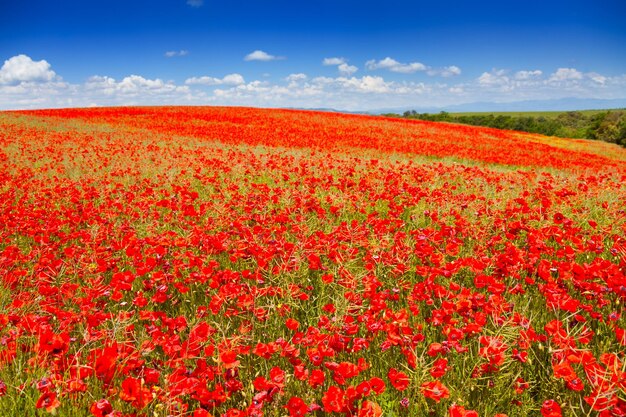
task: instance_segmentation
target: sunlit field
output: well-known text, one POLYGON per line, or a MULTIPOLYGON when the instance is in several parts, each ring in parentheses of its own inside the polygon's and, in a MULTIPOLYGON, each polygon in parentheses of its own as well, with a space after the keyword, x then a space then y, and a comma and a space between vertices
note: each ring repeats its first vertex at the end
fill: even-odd
POLYGON ((492 129, 358 115, 266 109, 161 107, 0 112, 0 416, 188 416, 192 417, 293 416, 510 416, 626 416, 626 149, 604 143, 548 138, 492 129))

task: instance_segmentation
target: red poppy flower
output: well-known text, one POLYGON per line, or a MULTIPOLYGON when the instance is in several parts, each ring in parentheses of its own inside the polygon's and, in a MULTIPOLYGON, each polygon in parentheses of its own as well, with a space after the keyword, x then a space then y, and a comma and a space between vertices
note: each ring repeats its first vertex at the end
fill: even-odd
POLYGON ((222 417, 246 417, 247 415, 246 411, 244 411, 237 409, 233 408, 231 408, 227 410, 226 413, 222 414, 222 417))
POLYGON ((431 376, 434 378, 439 378, 446 374, 446 373, 448 369, 447 364, 448 366, 448 360, 445 358, 438 358, 434 363, 430 371, 431 376))
POLYGON ((322 402, 324 406, 324 412, 342 412, 346 406, 344 391, 340 388, 336 386, 330 386, 324 394, 322 398, 322 402))
POLYGON ((385 390, 386 387, 384 381, 380 378, 376 377, 372 377, 369 381, 371 389, 374 392, 378 395, 382 394, 385 390))
POLYGON ((320 386, 324 383, 325 379, 325 375, 323 371, 318 369, 315 369, 311 371, 308 381, 309 385, 314 389, 320 386))
POLYGON ((284 387, 285 377, 285 372, 279 367, 273 367, 270 371, 270 378, 271 382, 275 387, 280 388, 284 387))
POLYGON ((583 382, 580 378, 574 378, 566 383, 567 388, 573 391, 575 391, 579 392, 583 390, 585 386, 583 382))
POLYGON ((404 373, 394 368, 390 368, 387 375, 389 379, 391 384, 399 391, 403 391, 407 389, 409 385, 410 381, 409 377, 404 373))
POLYGON ((213 417, 207 410, 200 408, 193 411, 192 417, 213 417))
POLYGON ((226 350, 226 351, 220 353, 220 360, 223 364, 224 368, 229 369, 237 367, 240 365, 240 361, 237 360, 237 353, 234 351, 230 350, 226 350))
POLYGON ((329 284, 333 282, 334 280, 334 276, 331 274, 325 273, 327 274, 323 274, 321 277, 322 282, 329 284))
POLYGON ((138 409, 143 409, 152 399, 152 397, 149 389, 145 387, 141 380, 133 377, 128 377, 122 382, 121 389, 119 396, 123 401, 131 402, 134 407, 138 409))
POLYGON ((36 403, 36 408, 45 408, 46 411, 50 413, 54 412, 61 404, 57 397, 56 393, 52 391, 47 391, 42 394, 39 398, 36 403))
POLYGON ((286 320, 286 327, 290 330, 294 331, 298 329, 299 325, 299 322, 296 320, 292 318, 290 318, 286 320))
POLYGON ((447 387, 437 380, 435 381, 426 382, 421 385, 421 391, 424 396, 428 398, 432 399, 437 402, 441 402, 441 399, 449 397, 449 391, 447 387))
POLYGON ((449 407, 448 411, 449 413, 449 417, 465 417, 466 410, 463 406, 459 406, 459 405, 454 404, 449 407))
POLYGON ((383 413, 382 409, 378 403, 369 400, 365 400, 361 405, 358 412, 357 417, 381 417, 383 413))
POLYGON ((562 417, 562 412, 561 408, 559 404, 553 400, 546 400, 543 404, 541 410, 541 415, 544 417, 562 417))
POLYGON ((91 405, 90 410, 94 417, 105 417, 114 410, 109 401, 105 399, 102 399, 95 402, 91 405))
POLYGON ((370 382, 368 381, 364 381, 357 385, 356 390, 360 397, 365 397, 370 395, 372 391, 370 382))
POLYGON ((302 398, 296 397, 291 397, 286 406, 289 413, 290 417, 297 417, 304 416, 308 411, 308 406, 302 398))

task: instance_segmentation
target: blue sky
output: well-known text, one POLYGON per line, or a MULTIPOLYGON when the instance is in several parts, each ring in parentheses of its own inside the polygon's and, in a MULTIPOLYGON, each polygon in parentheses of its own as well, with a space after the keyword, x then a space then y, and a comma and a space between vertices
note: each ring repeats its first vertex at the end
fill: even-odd
POLYGON ((593 98, 626 98, 626 4, 623 0, 571 1, 450 1, 446 2, 390 0, 384 2, 325 0, 313 2, 274 1, 152 0, 32 1, 24 2, 0 2, 0 89, 0 108, 17 108, 133 104, 225 104, 267 106, 330 107, 352 110, 365 110, 383 107, 437 106, 482 101, 504 102, 570 97, 593 98))

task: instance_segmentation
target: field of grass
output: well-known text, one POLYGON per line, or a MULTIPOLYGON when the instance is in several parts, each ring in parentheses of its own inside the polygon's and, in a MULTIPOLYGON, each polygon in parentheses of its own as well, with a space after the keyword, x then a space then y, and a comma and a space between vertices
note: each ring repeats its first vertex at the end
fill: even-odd
POLYGON ((0 112, 0 411, 1 416, 135 417, 382 416, 518 417, 619 416, 626 414, 626 149, 604 143, 555 141, 543 137, 493 129, 390 118, 301 111, 240 108, 147 107, 0 112))

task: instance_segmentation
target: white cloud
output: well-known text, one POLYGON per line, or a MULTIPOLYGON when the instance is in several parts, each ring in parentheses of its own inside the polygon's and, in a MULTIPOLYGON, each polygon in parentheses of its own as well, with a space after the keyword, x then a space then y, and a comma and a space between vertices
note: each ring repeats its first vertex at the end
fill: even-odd
POLYGON ((457 66, 453 65, 452 66, 444 67, 444 68, 441 73, 441 76, 446 77, 455 76, 460 75, 462 71, 460 70, 462 69, 457 66))
POLYGON ((394 84, 391 82, 386 82, 381 76, 364 76, 359 78, 357 77, 341 77, 333 78, 319 77, 313 80, 315 83, 319 83, 320 86, 332 86, 341 90, 357 93, 383 93, 392 91, 394 84))
POLYGON ((290 75, 286 77, 286 80, 290 82, 298 82, 306 80, 308 77, 306 74, 302 73, 293 73, 295 74, 290 74, 290 75))
POLYGON ((88 79, 85 85, 86 90, 99 91, 107 95, 118 94, 128 96, 151 95, 158 95, 177 92, 178 93, 184 93, 189 92, 189 88, 185 86, 178 86, 174 83, 169 81, 167 82, 160 79, 148 79, 138 75, 130 75, 117 82, 114 78, 103 76, 94 76, 88 79))
POLYGON ((477 81, 482 86, 500 86, 507 85, 511 79, 506 75, 508 71, 501 69, 494 69, 490 72, 483 72, 477 81))
POLYGON ((346 59, 342 57, 333 57, 331 58, 324 58, 322 62, 324 66, 336 66, 340 74, 346 76, 350 76, 358 71, 358 67, 348 64, 346 59))
POLYGON ((333 57, 331 58, 324 58, 323 61, 323 65, 327 66, 331 66, 340 65, 346 63, 346 60, 343 58, 337 57, 333 57))
POLYGON ((192 7, 200 7, 204 4, 204 0, 187 0, 187 5, 188 5, 192 7))
POLYGON ((233 73, 225 76, 222 80, 224 84, 231 85, 239 85, 245 83, 244 77, 241 75, 237 73, 233 73))
POLYGON ((519 70, 513 73, 509 70, 497 69, 484 73, 472 82, 457 85, 465 90, 464 97, 471 98, 471 101, 489 101, 506 102, 528 100, 546 100, 568 98, 622 99, 626 97, 626 74, 618 76, 606 76, 595 72, 583 73, 574 68, 558 68, 547 75, 541 70, 519 70))
POLYGON ((347 77, 343 76, 335 77, 318 77, 312 78, 306 77, 302 74, 292 74, 286 78, 287 84, 276 84, 268 82, 254 81, 241 86, 216 90, 210 99, 212 103, 224 105, 238 105, 284 107, 327 107, 350 110, 360 110, 387 105, 415 105, 416 100, 422 100, 434 89, 422 83, 409 83, 389 81, 379 76, 347 77))
POLYGON ((517 72, 516 71, 514 78, 517 80, 527 80, 534 79, 541 76, 543 74, 541 70, 522 70, 517 72))
POLYGON ((580 80, 583 78, 583 74, 579 71, 573 68, 558 68, 556 72, 552 73, 550 77, 550 81, 557 81, 580 80))
POLYGON ((427 70, 427 74, 433 76, 451 77, 460 75, 462 71, 461 70, 458 66, 452 65, 453 66, 449 66, 441 68, 431 68, 427 70))
POLYGON ((303 73, 293 73, 286 77, 285 80, 289 83, 288 86, 290 88, 298 88, 304 82, 308 79, 307 75, 303 73))
POLYGON ((216 78, 207 76, 197 77, 192 77, 185 80, 185 84, 190 85, 204 85, 208 86, 221 85, 240 85, 245 83, 244 77, 237 73, 232 73, 234 74, 229 74, 220 79, 221 78, 216 78))
MULTIPOLYGON (((9 109, 104 105, 168 105, 187 104, 241 105, 275 107, 326 107, 349 110, 365 110, 384 107, 415 108, 484 101, 498 102, 551 99, 570 97, 587 98, 626 98, 626 75, 608 76, 595 72, 582 73, 574 68, 559 68, 545 73, 538 69, 528 70, 493 69, 465 82, 451 83, 449 78, 434 82, 423 82, 388 80, 381 76, 355 76, 345 71, 334 77, 309 75, 296 72, 277 80, 270 77, 247 81, 242 74, 234 73, 220 77, 198 76, 189 78, 183 83, 155 78, 149 78, 136 74, 117 79, 104 75, 90 77, 85 82, 73 84, 65 82, 57 75, 46 61, 34 61, 26 56, 16 56, 7 60, 0 70, 0 108, 9 109)), ((450 67, 439 69, 428 69, 443 77, 443 71, 458 72, 450 67)), ((341 65, 349 65, 346 59, 332 63, 341 72, 341 65)))
POLYGON ((387 57, 379 61, 373 60, 367 61, 365 65, 368 70, 372 70, 385 69, 394 72, 407 74, 424 71, 430 76, 453 77, 461 74, 461 68, 455 65, 448 66, 441 68, 431 67, 419 62, 402 63, 390 57, 387 57))
POLYGON ((185 56, 189 54, 190 53, 186 50, 181 50, 177 51, 168 51, 164 53, 165 57, 170 58, 180 56, 185 56))
POLYGON ((350 84, 354 84, 357 90, 367 93, 371 92, 382 93, 390 91, 391 86, 381 77, 377 76, 374 77, 370 76, 365 76, 360 79, 354 78, 354 77, 346 82, 350 84))
POLYGON ((33 61, 29 56, 21 54, 13 57, 5 61, 3 65, 0 69, 0 84, 4 84, 15 85, 24 82, 50 82, 58 79, 57 75, 51 68, 50 64, 45 60, 37 61, 33 61))
POLYGON ((246 61, 269 61, 285 59, 286 58, 282 57, 271 55, 261 50, 255 50, 244 57, 245 62, 246 61))
POLYGON ((91 77, 86 81, 84 86, 87 91, 98 91, 106 95, 112 95, 116 92, 117 88, 117 83, 115 79, 107 76, 100 76, 96 75, 91 77))
POLYGON ((358 71, 358 67, 351 65, 346 64, 348 63, 343 63, 338 66, 339 73, 343 75, 347 75, 348 76, 353 74, 358 71))
POLYGON ((608 78, 602 75, 595 72, 593 72, 585 74, 588 78, 599 84, 603 85, 607 82, 608 78))
POLYGON ((158 79, 147 79, 141 76, 137 75, 131 75, 122 79, 117 85, 120 92, 127 93, 136 93, 141 90, 150 90, 154 91, 163 89, 166 85, 162 80, 158 79))
POLYGON ((71 106, 71 96, 76 93, 77 87, 63 82, 50 82, 46 83, 36 82, 23 82, 16 85, 0 85, 0 109, 44 108, 51 107, 66 107, 71 106))
POLYGON ((418 62, 408 63, 407 64, 401 63, 390 57, 387 57, 379 61, 373 60, 367 61, 365 65, 368 70, 386 69, 393 72, 402 73, 413 73, 419 71, 424 71, 428 68, 423 64, 418 62))

